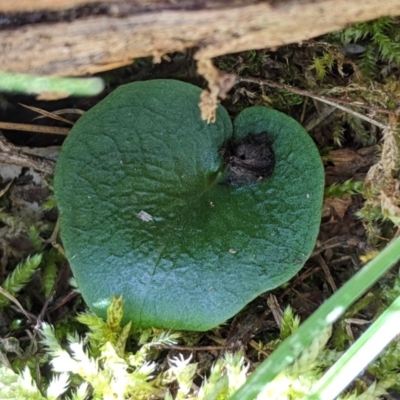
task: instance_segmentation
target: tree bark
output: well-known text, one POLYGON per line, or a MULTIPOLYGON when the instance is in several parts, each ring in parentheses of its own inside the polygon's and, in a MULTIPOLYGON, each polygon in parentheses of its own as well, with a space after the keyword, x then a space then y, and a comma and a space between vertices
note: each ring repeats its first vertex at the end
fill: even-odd
MULTIPOLYGON (((103 15, 96 15, 69 21, 30 24, 0 30, 0 49, 1 53, 0 70, 45 75, 87 75, 131 64, 135 58, 152 56, 158 61, 163 54, 197 48, 195 58, 204 60, 235 52, 254 49, 271 48, 308 39, 343 28, 351 24, 384 16, 400 15, 400 0, 366 0, 362 2, 345 0, 274 0, 268 1, 246 0, 220 0, 216 2, 205 0, 186 0, 179 2, 164 0, 129 1, 111 0, 101 2, 103 15)), ((36 10, 43 8, 70 8, 93 0, 26 0, 16 1, 4 0, 0 5, 0 12, 32 11, 32 3, 36 10)), ((3 20, 13 15, 17 22, 24 14, 3 14, 3 20)), ((100 5, 96 2, 97 11, 100 5)))
POLYGON ((6 13, 15 12, 32 12, 42 10, 60 10, 91 3, 99 3, 99 0, 17 0, 19 1, 11 0, 2 0, 0 6, 0 12, 6 13))

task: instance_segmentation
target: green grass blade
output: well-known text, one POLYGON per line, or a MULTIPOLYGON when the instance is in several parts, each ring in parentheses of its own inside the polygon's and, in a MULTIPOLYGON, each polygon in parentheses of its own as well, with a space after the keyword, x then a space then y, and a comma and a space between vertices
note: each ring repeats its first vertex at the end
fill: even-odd
POLYGON ((336 398, 367 365, 393 340, 396 335, 400 333, 400 296, 391 305, 352 346, 326 373, 320 380, 315 387, 312 393, 306 398, 309 400, 327 400, 336 398))
POLYGON ((77 96, 91 96, 99 94, 104 88, 104 81, 100 78, 64 78, 54 77, 36 76, 25 74, 10 73, 0 72, 0 92, 6 92, 32 94, 40 95, 41 94, 54 94, 60 97, 77 96))
POLYGON ((245 383, 229 400, 252 400, 259 394, 266 384, 274 379, 279 373, 292 363, 311 342, 319 334, 329 325, 336 321, 355 300, 356 300, 388 270, 400 257, 400 236, 389 245, 376 257, 365 266, 324 303, 319 307, 317 311, 304 322, 294 334, 285 340, 273 354, 264 361, 248 379, 245 383))

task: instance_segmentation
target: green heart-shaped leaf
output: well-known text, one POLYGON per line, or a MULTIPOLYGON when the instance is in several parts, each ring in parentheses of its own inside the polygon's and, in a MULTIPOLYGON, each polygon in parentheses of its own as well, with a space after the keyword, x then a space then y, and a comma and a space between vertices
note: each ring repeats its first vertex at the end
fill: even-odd
POLYGON ((323 190, 323 168, 317 149, 305 130, 293 119, 279 112, 261 107, 252 107, 245 110, 236 118, 233 129, 226 110, 219 106, 215 125, 201 121, 198 105, 201 90, 189 84, 172 80, 154 80, 134 83, 120 87, 79 119, 64 143, 56 168, 55 191, 60 212, 61 234, 68 258, 84 299, 95 312, 104 317, 112 295, 123 295, 125 318, 133 321, 135 326, 193 330, 207 330, 225 321, 258 295, 287 281, 300 269, 312 251, 319 228, 323 190), (275 155, 276 164, 272 175, 259 183, 250 185, 222 185, 226 174, 220 149, 230 138, 239 141, 248 135, 267 132, 275 155))

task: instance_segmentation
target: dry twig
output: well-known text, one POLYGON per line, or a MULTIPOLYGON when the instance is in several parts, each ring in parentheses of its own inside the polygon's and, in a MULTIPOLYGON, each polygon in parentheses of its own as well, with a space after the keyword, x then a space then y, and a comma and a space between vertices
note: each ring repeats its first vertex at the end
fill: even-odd
POLYGON ((353 115, 374 125, 382 129, 386 129, 387 126, 371 118, 360 113, 343 106, 338 103, 344 103, 354 107, 360 107, 370 109, 376 112, 383 112, 392 115, 396 113, 392 110, 370 106, 366 104, 358 102, 352 102, 347 100, 337 99, 321 95, 317 95, 311 92, 293 87, 289 85, 279 83, 265 79, 254 78, 246 77, 239 77, 237 82, 245 82, 258 84, 286 90, 299 95, 312 98, 316 100, 330 105, 341 110, 353 115))
POLYGON ((54 113, 35 107, 26 105, 21 103, 19 103, 21 106, 31 110, 32 111, 33 111, 46 117, 63 122, 70 125, 74 125, 74 122, 71 121, 54 113))
POLYGON ((42 126, 30 124, 23 124, 7 122, 0 122, 0 129, 21 131, 41 133, 48 134, 62 135, 66 135, 70 132, 70 128, 59 127, 47 126, 42 126))
POLYGON ((25 167, 44 172, 48 174, 53 174, 55 165, 54 161, 49 160, 41 157, 24 153, 16 146, 7 141, 4 136, 0 132, 0 162, 2 163, 15 165, 25 167))

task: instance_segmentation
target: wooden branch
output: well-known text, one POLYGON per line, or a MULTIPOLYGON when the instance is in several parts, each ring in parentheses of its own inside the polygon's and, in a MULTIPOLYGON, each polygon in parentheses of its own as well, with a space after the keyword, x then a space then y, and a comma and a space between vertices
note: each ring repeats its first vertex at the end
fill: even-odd
MULTIPOLYGON (((190 9, 194 10, 210 8, 214 9, 218 8, 229 7, 237 5, 240 6, 258 3, 266 0, 181 0, 177 1, 163 0, 33 0, 1 0, 0 5, 0 13, 30 12, 48 10, 65 10, 73 8, 95 4, 95 7, 102 6, 110 4, 120 6, 125 11, 134 9, 138 12, 142 12, 152 10, 183 9, 190 9)), ((114 12, 120 7, 114 8, 114 12)), ((288 0, 277 0, 283 2, 288 0)))
POLYGON ((54 174, 54 169, 55 163, 54 161, 30 154, 25 153, 19 148, 8 141, 6 139, 0 132, 0 163, 15 165, 25 167, 32 168, 38 171, 44 172, 48 174, 54 174))
POLYGON ((33 0, 17 0, 19 1, 11 0, 2 0, 0 6, 0 12, 22 12, 44 10, 57 10, 64 9, 81 5, 91 3, 99 3, 99 0, 33 0))
POLYGON ((35 74, 62 75, 86 75, 130 64, 137 57, 154 56, 157 61, 161 55, 194 47, 198 49, 196 59, 209 59, 222 55, 252 49, 272 48, 290 43, 297 42, 340 29, 357 22, 370 20, 378 17, 400 15, 400 0, 366 0, 362 1, 336 0, 284 0, 237 6, 238 0, 225 0, 225 8, 207 8, 199 10, 171 10, 138 13, 115 17, 111 16, 98 16, 66 22, 26 25, 16 29, 0 31, 0 70, 14 72, 27 72, 35 74))

